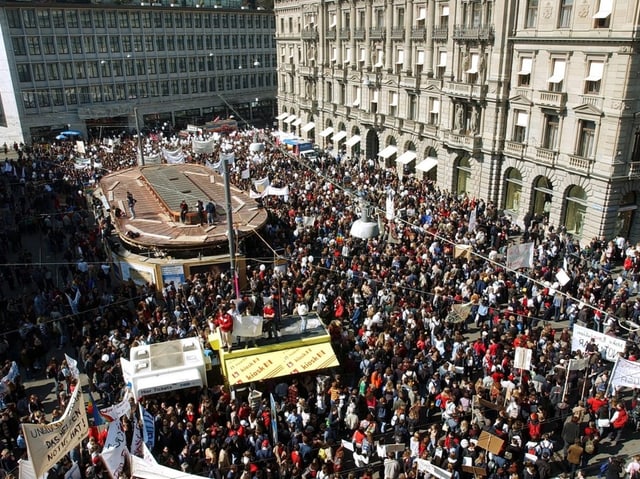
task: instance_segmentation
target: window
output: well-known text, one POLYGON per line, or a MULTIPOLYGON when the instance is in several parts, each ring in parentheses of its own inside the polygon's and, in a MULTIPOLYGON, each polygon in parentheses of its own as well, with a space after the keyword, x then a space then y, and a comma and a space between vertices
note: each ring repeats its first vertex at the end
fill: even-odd
POLYGON ((23 24, 24 28, 37 28, 37 22, 36 18, 35 11, 31 9, 24 9, 23 12, 23 24))
POLYGON ((553 60, 553 71, 552 75, 548 80, 549 87, 549 91, 556 92, 563 92, 563 83, 565 72, 566 62, 563 60, 553 60))
POLYGON ((351 61, 352 60, 351 56, 351 48, 349 47, 345 47, 345 51, 343 60, 345 64, 349 64, 351 61))
POLYGON ((60 79, 60 77, 57 63, 50 63, 48 64, 47 65, 47 73, 48 79, 52 81, 56 81, 60 79))
POLYGON ((504 209, 516 212, 519 211, 522 189, 522 177, 519 171, 514 168, 510 168, 507 172, 505 179, 505 200, 504 209))
POLYGON ((100 36, 96 37, 97 44, 97 48, 99 53, 108 53, 109 50, 107 41, 107 37, 103 36, 100 36))
POLYGON ((389 99, 389 115, 393 116, 397 116, 398 108, 398 93, 396 92, 390 92, 389 99))
POLYGON ((35 92, 31 91, 24 91, 22 95, 23 95, 23 104, 25 109, 35 109, 36 105, 35 92))
POLYGON ((585 158, 594 158, 595 135, 596 125, 594 121, 586 120, 579 120, 578 143, 576 149, 576 155, 585 158))
POLYGON ((610 18, 612 10, 612 0, 600 0, 598 11, 596 13, 593 17, 594 21, 594 28, 609 28, 610 24, 610 18))
POLYGON ((601 87, 601 81, 604 67, 604 63, 600 61, 589 61, 589 71, 588 75, 585 79, 585 94, 591 94, 596 95, 600 93, 601 87))
POLYGON ((407 119, 416 121, 418 116, 418 95, 409 92, 408 97, 408 106, 407 119))
POLYGON ((55 54, 55 45, 54 38, 49 36, 44 36, 46 37, 42 37, 42 44, 43 50, 45 55, 48 55, 55 54))
POLYGON ((117 20, 117 16, 115 11, 107 11, 106 14, 107 28, 112 29, 116 29, 118 24, 117 20))
POLYGON ((65 62, 60 64, 60 67, 62 75, 63 80, 69 80, 73 79, 73 64, 70 62, 65 62))
POLYGON ((53 23, 53 27, 56 28, 65 28, 65 24, 64 13, 62 10, 52 10, 51 15, 53 23))
POLYGON ((530 81, 531 75, 533 58, 521 58, 520 67, 518 74, 518 79, 517 84, 521 87, 530 87, 530 81))
POLYGON ((466 68, 465 72, 467 76, 467 83, 476 83, 478 78, 479 54, 474 53, 469 56, 469 54, 465 59, 465 63, 466 61, 465 68, 466 68))
POLYGON ((129 12, 125 11, 123 12, 119 12, 118 19, 119 17, 119 24, 120 28, 127 29, 129 28, 129 18, 128 13, 129 12))
POLYGON ((404 23, 405 9, 402 7, 398 8, 397 9, 395 21, 395 26, 398 28, 404 28, 404 23))
POLYGON ((78 79, 84 79, 86 78, 86 74, 83 62, 75 62, 74 65, 75 78, 78 79))
POLYGON ((420 26, 424 25, 424 23, 426 19, 427 8, 424 6, 419 6, 417 10, 417 13, 416 20, 420 26))
POLYGON ((424 67, 425 57, 425 51, 421 49, 420 49, 416 51, 415 70, 415 74, 419 76, 422 72, 424 67))
POLYGON ((26 55, 26 47, 25 42, 23 37, 12 37, 12 43, 15 56, 26 55))
POLYGON ((30 68, 28 64, 17 64, 16 69, 17 67, 18 78, 20 82, 30 82, 31 80, 31 75, 30 68))
POLYGON ((558 22, 558 28, 569 28, 571 24, 571 19, 573 3, 573 0, 561 0, 559 15, 558 22))
POLYGON ((99 76, 99 72, 98 63, 94 61, 91 61, 86 63, 86 67, 87 75, 88 78, 98 78, 99 76))
POLYGON ((46 81, 46 76, 44 64, 38 63, 32 65, 32 69, 33 77, 34 81, 38 82, 39 81, 46 81))
POLYGON ((512 137, 512 141, 520 143, 526 143, 526 132, 528 125, 529 117, 528 113, 523 111, 515 110, 514 121, 513 133, 512 137))
POLYGON ((429 114, 429 124, 436 126, 439 124, 440 106, 440 100, 436 98, 430 98, 429 101, 430 105, 429 114))
POLYGON ((83 37, 84 41, 83 40, 84 45, 84 49, 85 53, 96 53, 95 43, 94 42, 94 38, 91 36, 87 36, 83 37))
POLYGON ((442 28, 446 28, 448 27, 449 15, 449 7, 450 6, 446 5, 442 7, 440 18, 440 25, 438 25, 442 28))
POLYGON ((352 105, 354 107, 358 107, 360 106, 361 96, 361 91, 359 86, 353 86, 353 100, 354 98, 352 105))
POLYGON ((56 38, 57 50, 59 54, 67 54, 69 53, 69 49, 68 38, 63 36, 59 36, 57 37, 56 38))
POLYGON ((55 106, 63 106, 64 104, 64 96, 63 91, 61 88, 51 89, 51 94, 52 104, 55 106))
POLYGON ((373 67, 378 69, 383 67, 384 66, 383 59, 383 51, 382 49, 378 49, 377 48, 375 58, 376 58, 376 62, 373 67))
POLYGON ((395 68, 397 74, 399 74, 402 70, 404 62, 404 50, 402 49, 398 49, 396 53, 396 57, 395 68))
POLYGON ((122 44, 122 48, 123 52, 133 52, 131 38, 130 36, 122 36, 121 38, 122 44))
POLYGON ((91 11, 87 10, 81 10, 80 13, 80 23, 82 27, 82 28, 91 30, 93 27, 91 15, 91 11))
POLYGON ((436 78, 442 80, 444 77, 447 65, 447 52, 442 50, 439 54, 438 64, 436 66, 436 78))
POLYGON ((95 28, 101 29, 105 28, 106 23, 104 15, 104 12, 100 11, 93 11, 93 15, 94 25, 95 28))
POLYGON ((71 37, 71 53, 74 54, 82 54, 83 51, 82 46, 82 37, 78 37, 74 36, 75 37, 71 37))
POLYGON ((5 9, 8 20, 9 27, 18 29, 22 27, 21 20, 21 15, 19 10, 13 9, 15 10, 6 10, 5 9))
POLYGON ((64 93, 67 106, 68 105, 78 104, 77 103, 77 96, 75 88, 71 87, 72 88, 65 88, 64 93))
POLYGON ((27 37, 27 39, 28 51, 30 55, 40 55, 41 53, 41 49, 39 39, 38 37, 27 37))
POLYGON ((558 138, 559 126, 559 117, 556 115, 551 115, 547 114, 544 118, 544 131, 543 142, 542 147, 546 149, 555 150, 558 138))
POLYGON ((538 177, 534 183, 533 208, 532 212, 534 216, 540 216, 548 219, 551 208, 553 196, 553 188, 549 179, 545 177, 538 177))
POLYGON ((585 219, 587 210, 587 198, 586 193, 582 187, 575 185, 569 188, 567 192, 567 196, 565 200, 565 207, 564 222, 567 232, 578 236, 582 234, 585 219))

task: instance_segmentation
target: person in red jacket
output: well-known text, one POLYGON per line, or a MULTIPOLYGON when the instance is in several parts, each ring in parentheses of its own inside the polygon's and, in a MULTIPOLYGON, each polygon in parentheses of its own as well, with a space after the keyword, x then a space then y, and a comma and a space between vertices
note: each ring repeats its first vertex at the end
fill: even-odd
POLYGON ((616 445, 621 439, 622 433, 626 424, 628 420, 628 414, 622 402, 616 404, 616 409, 611 419, 611 423, 612 429, 609 436, 609 439, 613 440, 613 445, 616 445))
POLYGON ((228 351, 232 351, 231 350, 233 339, 232 340, 233 324, 233 319, 230 310, 223 313, 221 313, 216 322, 220 330, 222 343, 222 347, 227 349, 228 351))

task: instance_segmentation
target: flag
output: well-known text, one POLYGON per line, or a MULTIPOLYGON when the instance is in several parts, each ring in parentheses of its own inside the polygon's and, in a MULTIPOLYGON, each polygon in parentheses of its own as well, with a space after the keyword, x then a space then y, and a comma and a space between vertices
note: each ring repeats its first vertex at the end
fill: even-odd
POLYGON ((393 220, 395 217, 395 207, 394 194, 393 190, 390 189, 387 194, 386 201, 386 216, 385 216, 387 220, 393 220))
POLYGON ((10 382, 15 385, 18 376, 20 375, 18 364, 14 361, 13 361, 9 370, 7 374, 3 379, 2 377, 2 382, 10 382))
POLYGON ((521 268, 529 268, 533 267, 534 242, 510 246, 507 250, 507 259, 506 264, 507 268, 513 270, 521 268))
POLYGON ((268 176, 258 180, 254 180, 253 184, 256 191, 257 192, 261 194, 265 192, 268 187, 269 187, 270 183, 269 177, 268 176))
POLYGON ((152 450, 155 444, 155 423, 153 415, 149 412, 139 403, 140 415, 141 419, 143 422, 143 440, 147 447, 152 450))
POLYGON ((471 212, 469 216, 469 220, 468 229, 470 232, 474 232, 476 228, 477 222, 477 208, 474 208, 471 212))
POLYGON ((136 417, 134 417, 133 424, 133 432, 131 444, 130 449, 131 454, 139 457, 143 457, 143 450, 144 444, 142 434, 141 424, 136 417))
POLYGON ((105 466, 113 478, 119 478, 125 467, 128 454, 126 446, 126 435, 122 427, 122 423, 118 420, 110 423, 109 426, 107 436, 101 455, 102 460, 105 466))
POLYGON ((79 381, 80 375, 80 373, 77 364, 77 360, 76 360, 65 353, 65 358, 70 371, 71 377, 77 381, 79 381))
POLYGON ((94 425, 97 426, 104 424, 104 420, 101 415, 94 399, 90 390, 89 390, 88 394, 89 398, 89 401, 87 405, 87 412, 92 415, 94 421, 94 425))

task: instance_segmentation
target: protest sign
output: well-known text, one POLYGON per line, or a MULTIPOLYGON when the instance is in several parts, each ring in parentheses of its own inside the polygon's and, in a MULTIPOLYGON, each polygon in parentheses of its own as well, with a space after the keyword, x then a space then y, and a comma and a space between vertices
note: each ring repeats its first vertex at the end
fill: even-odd
POLYGON ((587 346, 593 339, 598 347, 598 350, 604 358, 609 361, 615 361, 620 353, 625 351, 626 345, 626 340, 612 336, 575 324, 573 328, 572 340, 571 347, 572 351, 585 351, 587 346))

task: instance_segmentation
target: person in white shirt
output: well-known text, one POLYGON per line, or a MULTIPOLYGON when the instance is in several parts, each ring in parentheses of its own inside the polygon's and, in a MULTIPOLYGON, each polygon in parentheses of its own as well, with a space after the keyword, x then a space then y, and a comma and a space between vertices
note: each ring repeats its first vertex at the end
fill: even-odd
POLYGON ((299 302, 296 309, 297 313, 300 317, 300 333, 305 335, 307 328, 307 322, 308 308, 305 302, 299 302))

